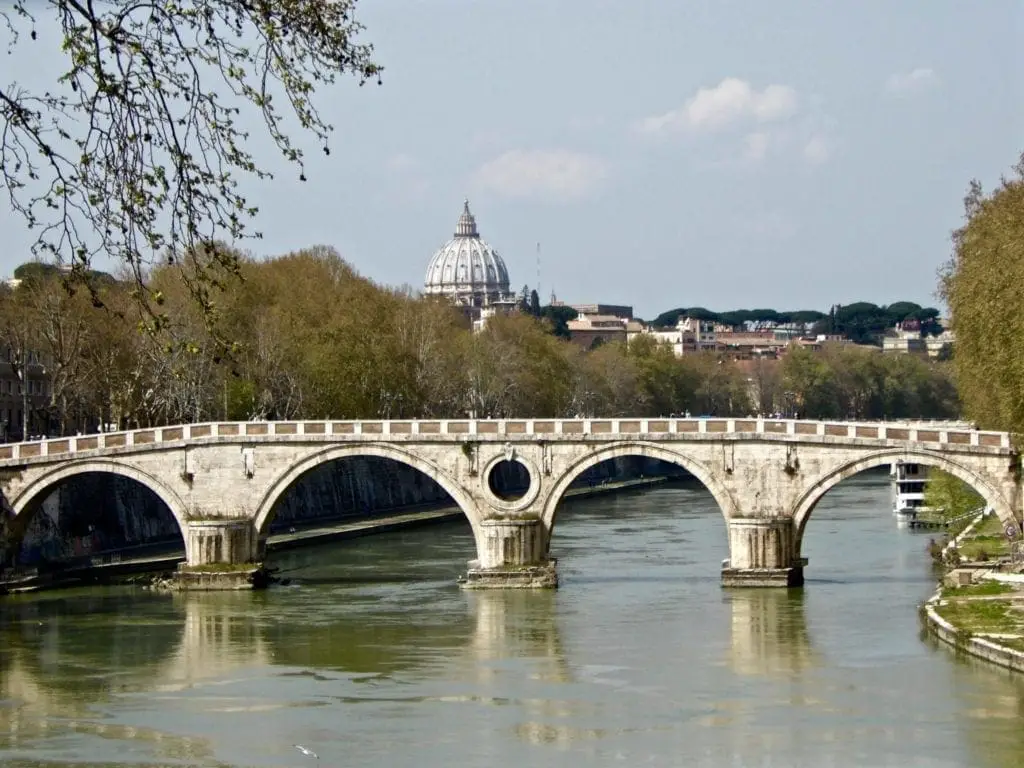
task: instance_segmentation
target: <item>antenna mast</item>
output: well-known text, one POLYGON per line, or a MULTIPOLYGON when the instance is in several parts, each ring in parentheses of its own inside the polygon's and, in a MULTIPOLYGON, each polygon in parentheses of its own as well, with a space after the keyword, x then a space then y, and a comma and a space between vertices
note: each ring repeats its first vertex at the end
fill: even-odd
POLYGON ((540 242, 537 242, 536 247, 536 267, 537 271, 536 288, 538 297, 542 296, 541 291, 541 246, 540 242))

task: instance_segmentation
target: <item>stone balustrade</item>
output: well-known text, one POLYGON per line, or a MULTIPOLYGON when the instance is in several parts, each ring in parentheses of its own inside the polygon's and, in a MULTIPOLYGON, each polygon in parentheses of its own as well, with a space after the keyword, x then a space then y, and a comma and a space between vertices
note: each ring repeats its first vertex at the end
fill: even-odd
POLYGON ((763 438, 796 439, 811 442, 818 437, 941 445, 948 444, 1009 449, 1011 445, 1009 433, 971 429, 942 422, 859 422, 748 418, 622 418, 618 419, 409 420, 209 422, 47 439, 0 445, 0 466, 29 459, 60 456, 88 451, 137 451, 170 443, 195 442, 228 438, 238 441, 252 437, 254 442, 273 438, 388 441, 419 440, 461 441, 468 440, 578 440, 582 436, 599 436, 603 441, 614 437, 671 440, 673 436, 685 436, 689 441, 702 434, 716 440, 763 438))

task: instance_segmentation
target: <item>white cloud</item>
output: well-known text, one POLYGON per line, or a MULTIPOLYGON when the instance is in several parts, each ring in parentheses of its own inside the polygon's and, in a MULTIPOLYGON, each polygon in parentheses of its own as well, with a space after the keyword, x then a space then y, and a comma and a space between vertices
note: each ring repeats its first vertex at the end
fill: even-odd
POLYGON ((536 198, 554 201, 568 201, 585 197, 597 189, 608 175, 607 164, 600 158, 589 154, 563 149, 546 150, 509 150, 484 164, 474 173, 474 181, 478 186, 507 197, 536 198))
POLYGON ((926 89, 937 83, 938 79, 936 74, 932 69, 921 67, 907 72, 895 73, 888 78, 885 84, 885 92, 894 95, 901 95, 926 89))
POLYGON ((812 135, 805 143, 802 151, 804 159, 811 164, 818 165, 827 161, 831 155, 831 148, 827 140, 822 135, 812 135))
POLYGON ((637 125, 639 132, 651 135, 662 135, 686 130, 713 131, 728 127, 744 121, 763 123, 776 122, 791 117, 798 110, 798 97, 795 89, 785 85, 771 84, 759 91, 747 82, 737 78, 726 78, 713 88, 701 88, 680 107, 660 115, 646 117, 637 125))

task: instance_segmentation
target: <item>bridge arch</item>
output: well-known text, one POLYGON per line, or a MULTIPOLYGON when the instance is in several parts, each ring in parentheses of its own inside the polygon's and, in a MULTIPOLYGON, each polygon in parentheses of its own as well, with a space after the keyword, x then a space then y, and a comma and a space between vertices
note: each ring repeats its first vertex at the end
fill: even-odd
POLYGON ((13 513, 14 524, 22 529, 27 521, 26 511, 48 491, 54 488, 62 482, 73 477, 90 473, 112 474, 130 479, 144 486, 154 493, 166 506, 176 521, 187 550, 188 543, 186 507, 178 494, 152 475, 134 466, 113 460, 98 458, 94 459, 74 461, 60 465, 33 480, 14 497, 8 500, 13 513))
POLYGON ((404 464, 422 473, 437 483, 454 501, 470 522, 475 538, 479 541, 479 517, 475 503, 467 491, 447 473, 430 461, 401 448, 384 443, 358 443, 354 444, 336 445, 309 454, 283 472, 270 486, 258 505, 255 520, 255 527, 261 539, 265 536, 270 523, 275 505, 302 476, 321 465, 337 460, 348 458, 373 457, 388 459, 404 464))
POLYGON ((637 456, 659 460, 679 466, 691 473, 711 494, 727 523, 735 515, 736 508, 733 498, 726 488, 715 479, 710 469, 700 462, 691 458, 681 451, 672 450, 653 443, 629 441, 614 443, 591 453, 568 467, 559 478, 546 497, 542 510, 542 520, 548 531, 552 530, 558 506, 571 484, 584 472, 602 462, 616 458, 637 456))
POLYGON ((819 479, 801 495, 795 506, 793 518, 796 529, 796 550, 798 554, 806 524, 818 503, 829 490, 842 481, 862 472, 901 460, 943 470, 963 481, 983 497, 986 504, 994 510, 1004 524, 1016 521, 1009 503, 1000 491, 981 475, 973 470, 944 455, 926 451, 894 450, 890 449, 851 460, 819 479))

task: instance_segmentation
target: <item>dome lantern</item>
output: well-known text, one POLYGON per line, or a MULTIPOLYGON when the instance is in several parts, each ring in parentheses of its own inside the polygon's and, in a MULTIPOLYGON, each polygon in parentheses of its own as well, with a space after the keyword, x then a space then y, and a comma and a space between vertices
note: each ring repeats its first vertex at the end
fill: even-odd
POLYGON ((455 237, 471 237, 478 238, 479 234, 477 230, 475 219, 470 210, 468 199, 464 199, 464 205, 463 212, 459 218, 456 229, 455 237))

